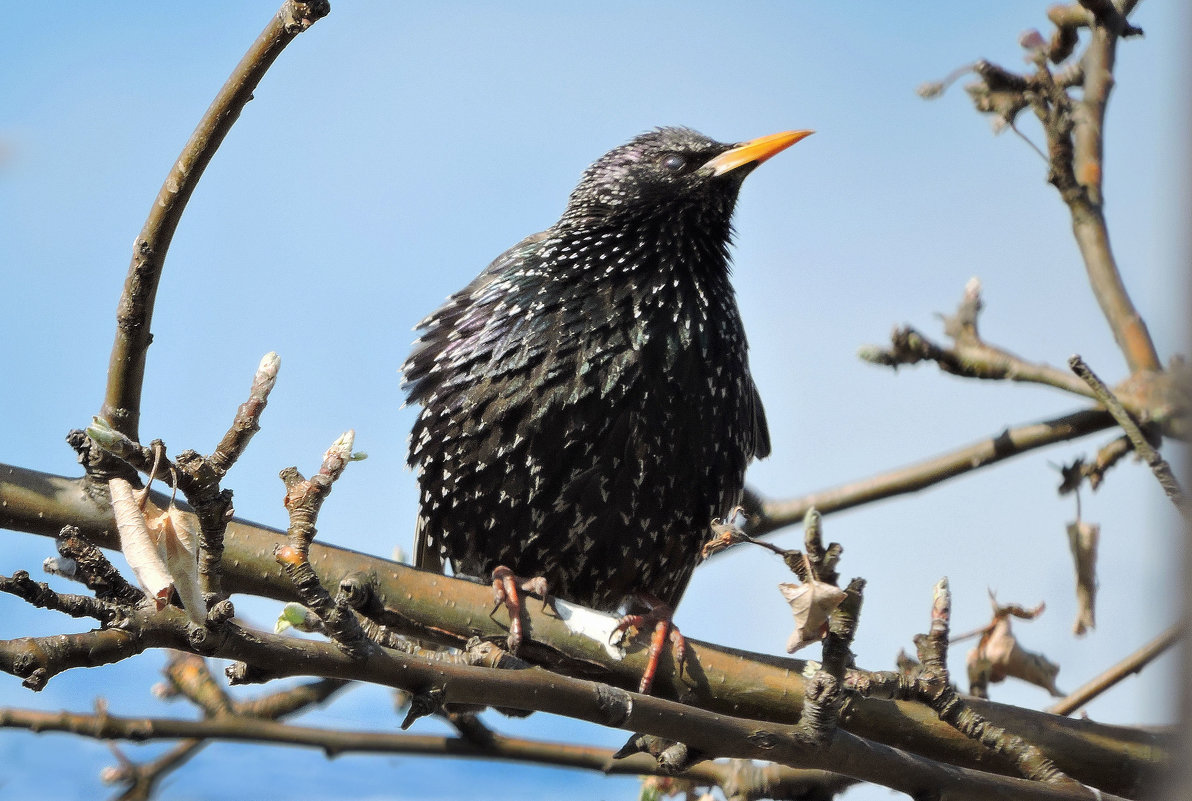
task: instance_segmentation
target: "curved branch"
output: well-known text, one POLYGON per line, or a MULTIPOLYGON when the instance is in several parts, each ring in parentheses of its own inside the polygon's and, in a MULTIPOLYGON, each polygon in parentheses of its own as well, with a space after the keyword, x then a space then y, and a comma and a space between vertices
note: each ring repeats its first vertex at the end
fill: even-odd
POLYGON ((263 76, 284 48, 298 35, 331 10, 326 0, 286 0, 241 60, 200 121, 159 190, 145 224, 135 241, 132 260, 117 310, 117 329, 110 360, 107 385, 100 414, 111 426, 137 441, 140 405, 146 354, 151 339, 150 326, 156 292, 166 254, 181 216, 203 172, 263 76))

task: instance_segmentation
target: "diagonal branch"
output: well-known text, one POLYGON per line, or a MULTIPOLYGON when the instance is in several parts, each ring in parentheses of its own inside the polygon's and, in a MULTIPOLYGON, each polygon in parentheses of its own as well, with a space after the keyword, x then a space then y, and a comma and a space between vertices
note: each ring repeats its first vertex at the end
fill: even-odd
POLYGON ((1178 624, 1168 629, 1150 642, 1101 674, 1080 687, 1045 710, 1049 713, 1059 715, 1070 715, 1127 677, 1140 672, 1144 667, 1186 636, 1185 626, 1178 624))
MULTIPOLYGON (((1017 115, 1029 106, 1040 120, 1047 140, 1048 181, 1057 189, 1070 214, 1073 234, 1084 262, 1091 287, 1132 375, 1161 372, 1162 366, 1147 327, 1128 294, 1111 247, 1104 211, 1103 182, 1103 134, 1107 105, 1114 82, 1113 72, 1118 39, 1142 33, 1125 19, 1137 4, 1137 0, 1079 0, 1078 4, 1050 9, 1049 16, 1057 28, 1049 44, 1036 35, 1037 44, 1025 44, 1037 69, 1025 76, 983 60, 968 67, 980 79, 966 88, 979 112, 995 116, 995 129, 1012 126, 1017 115), (1046 62, 1066 59, 1077 43, 1077 29, 1089 28, 1090 42, 1078 63, 1053 75, 1046 62), (1079 86, 1078 98, 1070 92, 1079 86)), ((941 82, 919 92, 925 97, 938 97, 946 84, 941 82)))
POLYGON ((1182 516, 1186 524, 1192 523, 1192 506, 1170 466, 1150 443, 1138 424, 1119 399, 1088 366, 1078 354, 1068 359, 1072 370, 1088 384, 1101 402, 1126 433, 1136 454, 1149 466, 1162 488, 1182 516))
POLYGON ((108 380, 100 416, 133 440, 137 440, 146 353, 151 340, 150 326, 157 288, 166 255, 179 220, 203 172, 265 74, 284 48, 298 35, 330 11, 327 0, 286 0, 241 60, 204 115, 164 181, 141 232, 135 241, 132 260, 117 310, 117 330, 109 364, 108 380))
POLYGON ((789 500, 767 500, 751 494, 747 497, 747 512, 757 518, 749 532, 757 537, 799 522, 812 506, 825 514, 916 491, 1034 449, 1084 436, 1113 426, 1112 417, 1102 409, 1088 409, 1036 423, 1006 429, 997 435, 923 461, 839 486, 789 500))

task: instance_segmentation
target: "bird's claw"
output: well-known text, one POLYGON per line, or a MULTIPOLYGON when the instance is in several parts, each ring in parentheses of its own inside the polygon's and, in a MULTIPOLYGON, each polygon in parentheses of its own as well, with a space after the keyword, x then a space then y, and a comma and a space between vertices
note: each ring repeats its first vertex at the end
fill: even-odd
POLYGON ((614 645, 623 641, 628 629, 633 628, 644 630, 648 624, 654 624, 647 656, 647 662, 639 686, 639 693, 649 694, 655 679, 662 652, 668 640, 673 647, 677 674, 681 676, 684 670, 686 655, 686 640, 672 621, 673 611, 669 605, 651 596, 639 594, 639 600, 647 606, 649 611, 645 614, 624 615, 610 634, 609 643, 614 645))
POLYGON ((492 571, 492 584, 495 600, 494 613, 499 606, 504 605, 508 612, 510 621, 507 645, 510 653, 516 654, 524 638, 522 619, 523 604, 520 591, 535 593, 542 597, 544 610, 549 588, 545 577, 541 576, 527 578, 516 576, 510 568, 501 564, 492 571))

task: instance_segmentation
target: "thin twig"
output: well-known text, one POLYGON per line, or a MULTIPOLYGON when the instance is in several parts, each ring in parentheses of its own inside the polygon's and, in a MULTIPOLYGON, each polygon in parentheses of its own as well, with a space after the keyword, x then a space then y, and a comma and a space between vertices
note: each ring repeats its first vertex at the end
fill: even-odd
POLYGON ((1085 436, 1113 425, 1112 417, 1099 408, 1076 412, 1041 422, 1009 428, 997 435, 923 461, 863 479, 789 500, 766 500, 750 493, 746 499, 746 511, 757 520, 748 530, 753 536, 760 536, 799 522, 812 506, 825 515, 886 498, 916 491, 1034 449, 1085 436))
POLYGON ((133 257, 117 310, 117 329, 109 366, 107 386, 100 414, 110 425, 135 440, 139 440, 138 427, 146 354, 151 339, 150 326, 156 292, 168 248, 183 212, 203 172, 264 75, 285 47, 298 35, 331 10, 326 0, 286 0, 241 60, 200 121, 170 171, 156 197, 143 228, 134 243, 133 257))
POLYGON ((1043 384, 1085 397, 1092 397, 1091 390, 1068 372, 1044 363, 1030 362, 1004 349, 988 343, 981 338, 978 328, 979 317, 984 305, 980 280, 975 276, 966 283, 963 296, 954 313, 937 315, 943 320, 945 332, 952 340, 952 347, 942 347, 908 325, 893 330, 890 347, 866 346, 859 351, 859 357, 873 363, 896 368, 901 365, 918 363, 925 360, 934 361, 944 371, 958 376, 990 380, 1005 380, 1043 384))
POLYGON ((1059 715, 1069 715, 1086 705, 1095 698, 1129 676, 1139 672, 1148 664, 1184 638, 1187 629, 1181 624, 1173 626, 1132 654, 1046 709, 1048 713, 1059 715))
POLYGON ((973 338, 958 339, 951 347, 943 347, 910 326, 903 326, 892 331, 890 348, 872 346, 861 349, 858 354, 863 360, 885 366, 912 365, 922 361, 933 361, 945 372, 962 377, 992 380, 1005 380, 1046 385, 1088 398, 1093 397, 1088 388, 1061 369, 1044 363, 1029 362, 1004 349, 973 338))

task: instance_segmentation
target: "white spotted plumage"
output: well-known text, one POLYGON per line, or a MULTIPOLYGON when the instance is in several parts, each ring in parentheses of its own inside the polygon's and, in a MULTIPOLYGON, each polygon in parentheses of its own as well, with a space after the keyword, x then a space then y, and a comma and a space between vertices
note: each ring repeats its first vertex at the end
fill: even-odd
POLYGON ((730 148, 686 129, 659 129, 616 149, 588 168, 557 225, 514 246, 418 326, 423 332, 404 368, 410 400, 425 405, 412 433, 410 460, 417 467, 423 501, 417 530, 419 561, 427 566, 443 555, 461 572, 484 577, 500 564, 520 575, 543 575, 559 597, 610 610, 641 591, 674 605, 687 585, 712 518, 725 515, 740 501, 746 465, 770 450, 764 415, 748 366, 746 340, 729 279, 730 219, 741 177, 671 176, 658 166, 663 155, 683 152, 697 165, 730 148))

